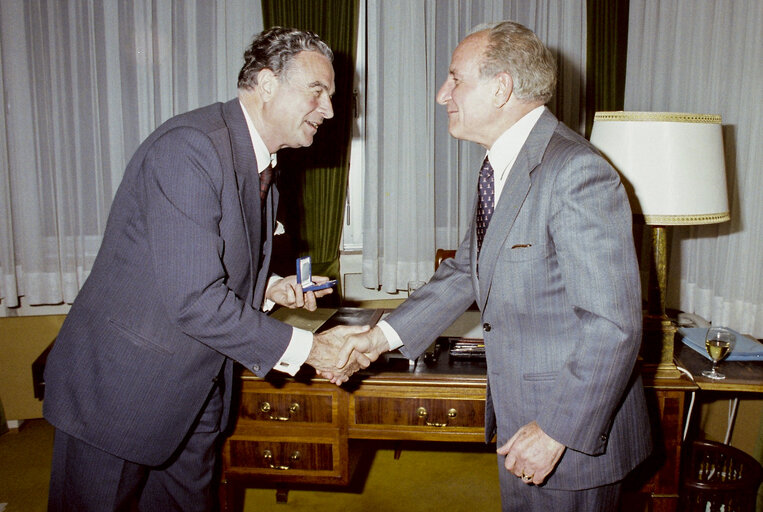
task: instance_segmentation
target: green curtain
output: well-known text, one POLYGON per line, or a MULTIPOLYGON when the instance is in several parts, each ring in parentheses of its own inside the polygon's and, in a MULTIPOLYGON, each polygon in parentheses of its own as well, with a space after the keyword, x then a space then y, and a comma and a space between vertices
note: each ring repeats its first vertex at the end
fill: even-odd
POLYGON ((314 31, 333 49, 336 91, 333 98, 334 118, 323 123, 310 148, 288 149, 279 152, 279 189, 281 196, 279 212, 298 255, 311 255, 314 274, 337 278, 339 274, 339 250, 349 168, 349 151, 352 131, 354 98, 353 91, 354 67, 358 26, 358 0, 262 0, 262 9, 265 27, 278 25, 314 31))
POLYGON ((595 111, 622 110, 624 104, 625 74, 627 55, 628 23, 629 0, 587 0, 587 51, 586 88, 586 137, 590 137, 595 111))
MULTIPOLYGON (((587 0, 587 51, 586 88, 586 138, 590 138, 591 131, 596 111, 615 111, 624 109, 624 100, 627 52, 629 5, 629 0, 587 0)), ((648 266, 649 249, 651 242, 642 219, 634 217, 633 234, 640 268, 646 273, 648 266)))

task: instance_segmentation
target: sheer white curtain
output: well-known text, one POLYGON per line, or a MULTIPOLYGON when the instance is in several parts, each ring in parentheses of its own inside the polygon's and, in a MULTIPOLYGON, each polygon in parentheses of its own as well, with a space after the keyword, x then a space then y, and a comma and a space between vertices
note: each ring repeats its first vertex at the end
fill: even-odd
POLYGON ((763 25, 763 4, 758 0, 736 0, 732 2, 677 0, 662 2, 655 0, 630 0, 630 11, 625 106, 626 110, 671 111, 722 114, 731 222, 709 226, 673 228, 672 254, 669 268, 668 305, 700 315, 716 324, 725 325, 760 338, 763 334, 763 209, 760 204, 763 187, 763 137, 760 120, 763 116, 763 105, 755 93, 763 82, 763 37, 760 29, 763 25))
POLYGON ((426 280, 432 275, 435 248, 456 248, 466 233, 476 186, 477 172, 485 150, 477 145, 454 140, 447 134, 447 117, 443 108, 435 103, 435 95, 447 74, 452 51, 473 27, 481 23, 511 19, 530 27, 553 49, 559 62, 560 76, 558 95, 549 106, 567 124, 582 133, 584 129, 586 28, 585 1, 531 0, 368 0, 366 129, 363 251, 363 285, 369 288, 380 288, 390 293, 406 288, 409 280, 426 280))
POLYGON ((223 101, 235 97, 237 73, 243 61, 242 55, 253 34, 262 30, 260 0, 111 0, 100 2, 81 0, 1 0, 0 5, 0 98, 4 107, 0 116, 0 306, 16 307, 23 296, 29 305, 71 303, 89 272, 99 245, 110 205, 128 159, 139 144, 158 124, 175 114, 216 101, 223 101))
POLYGON ((363 258, 363 285, 373 289, 384 283, 385 291, 394 292, 398 284, 425 272, 425 268, 419 268, 418 254, 434 247, 433 219, 434 179, 430 162, 433 143, 434 108, 431 99, 433 86, 433 61, 427 59, 426 49, 432 48, 432 35, 426 29, 433 18, 433 5, 425 0, 369 0, 367 4, 367 43, 366 126, 363 258))

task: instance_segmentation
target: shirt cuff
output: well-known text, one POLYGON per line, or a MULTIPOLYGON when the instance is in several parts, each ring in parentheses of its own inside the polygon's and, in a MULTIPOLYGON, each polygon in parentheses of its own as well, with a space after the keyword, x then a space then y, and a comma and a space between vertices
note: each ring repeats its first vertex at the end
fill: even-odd
POLYGON ((390 351, 397 349, 404 344, 400 338, 398 334, 385 320, 381 320, 376 324, 381 330, 385 336, 388 342, 390 351))
POLYGON ((293 328, 293 332, 288 346, 281 358, 274 367, 275 370, 283 372, 293 376, 297 373, 308 357, 312 348, 313 340, 313 334, 309 331, 297 328, 293 328))

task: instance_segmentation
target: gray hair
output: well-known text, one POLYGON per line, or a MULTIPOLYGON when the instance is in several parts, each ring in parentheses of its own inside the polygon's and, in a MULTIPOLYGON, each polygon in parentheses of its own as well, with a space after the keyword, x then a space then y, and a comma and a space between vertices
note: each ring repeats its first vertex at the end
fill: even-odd
POLYGON ((518 23, 510 21, 503 21, 495 23, 479 25, 473 29, 471 33, 488 30, 488 43, 480 68, 481 78, 492 77, 501 72, 506 72, 511 76, 517 98, 524 101, 541 101, 546 104, 555 92, 557 77, 556 61, 552 53, 531 30, 518 23))
POLYGON ((315 51, 333 61, 333 52, 314 32, 276 26, 268 29, 255 36, 252 42, 244 53, 244 64, 238 75, 238 88, 249 89, 257 84, 257 74, 264 69, 268 69, 281 79, 286 77, 295 56, 303 51, 315 51))

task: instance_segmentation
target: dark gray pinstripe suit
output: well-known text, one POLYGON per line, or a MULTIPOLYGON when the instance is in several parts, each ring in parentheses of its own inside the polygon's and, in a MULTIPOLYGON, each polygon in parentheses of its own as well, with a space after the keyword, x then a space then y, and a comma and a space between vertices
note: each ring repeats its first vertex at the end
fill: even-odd
POLYGON ((568 448, 544 488, 565 490, 586 489, 619 481, 652 451, 642 381, 633 371, 641 339, 641 301, 639 277, 632 236, 630 206, 617 174, 587 142, 545 111, 531 132, 510 173, 484 239, 477 276, 474 224, 452 260, 445 260, 430 283, 386 318, 405 343, 401 350, 410 358, 418 354, 475 300, 490 331, 484 331, 489 379, 486 421, 486 440, 496 432, 499 447, 521 427, 534 419, 547 434, 568 448))
MULTIPOLYGON (((164 463, 180 445, 221 375, 225 392, 223 424, 228 416, 233 359, 262 376, 276 364, 289 343, 293 329, 258 312, 263 296, 271 254, 272 229, 265 229, 265 240, 259 240, 262 210, 258 192, 243 202, 248 184, 259 191, 259 179, 251 139, 237 98, 177 116, 162 125, 140 146, 127 167, 112 206, 101 247, 91 273, 71 309, 46 363, 44 415, 57 429, 120 458, 152 467, 164 463), (247 224, 255 225, 253 240, 249 240, 247 224)), ((279 193, 272 186, 264 211, 271 227, 279 193)))

